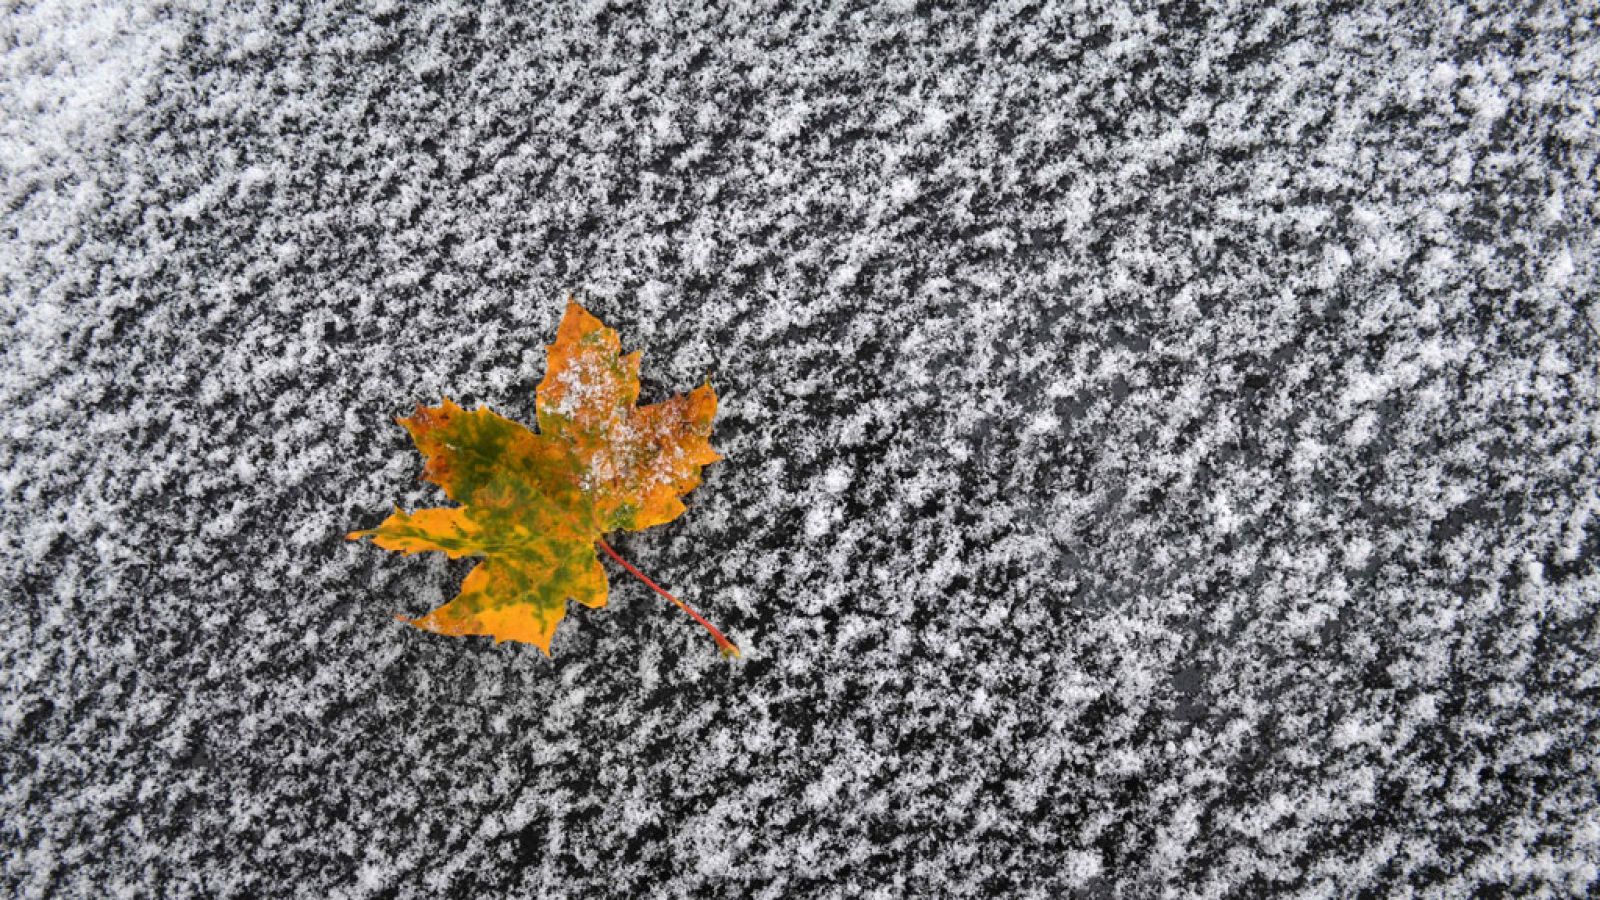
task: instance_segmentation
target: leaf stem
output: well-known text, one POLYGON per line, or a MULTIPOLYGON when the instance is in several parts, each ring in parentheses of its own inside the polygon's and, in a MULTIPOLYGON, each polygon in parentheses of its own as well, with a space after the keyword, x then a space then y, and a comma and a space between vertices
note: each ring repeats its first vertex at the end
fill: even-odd
POLYGON ((662 588, 623 558, 602 538, 596 538, 598 545, 615 561, 657 593, 671 602, 705 628, 713 638, 724 656, 740 657, 740 650, 713 625, 693 609, 673 595, 662 588))

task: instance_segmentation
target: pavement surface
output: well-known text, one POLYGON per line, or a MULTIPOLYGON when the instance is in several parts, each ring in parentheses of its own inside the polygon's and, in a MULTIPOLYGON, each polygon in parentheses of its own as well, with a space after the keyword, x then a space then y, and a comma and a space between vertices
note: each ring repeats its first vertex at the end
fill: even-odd
POLYGON ((0 894, 23 897, 731 897, 1582 896, 1600 881, 1600 383, 1599 39, 1583 4, 942 4, 99 3, 8 4, 0 27, 0 894), (725 400, 713 442, 723 454, 678 521, 612 541, 623 555, 705 613, 746 651, 726 662, 696 625, 611 564, 611 605, 571 611, 552 650, 430 635, 396 622, 451 598, 470 562, 394 555, 342 538, 389 512, 443 502, 394 417, 445 396, 532 422, 534 388, 569 292, 643 351, 647 403, 712 379, 725 400))

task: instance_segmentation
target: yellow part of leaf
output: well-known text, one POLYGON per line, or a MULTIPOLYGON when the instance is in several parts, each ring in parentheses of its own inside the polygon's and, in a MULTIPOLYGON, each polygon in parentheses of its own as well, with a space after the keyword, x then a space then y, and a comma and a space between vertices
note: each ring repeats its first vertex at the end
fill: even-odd
POLYGON ((404 620, 421 629, 448 635, 481 635, 494 637, 497 643, 509 640, 534 644, 548 655, 556 627, 564 617, 568 598, 593 608, 606 605, 608 589, 606 574, 590 546, 574 545, 560 558, 530 559, 511 557, 492 557, 477 565, 467 576, 457 597, 420 618, 404 620))
POLYGON ((374 529, 352 532, 347 536, 351 541, 371 536, 375 545, 384 549, 408 554, 429 551, 443 551, 451 558, 482 554, 483 532, 473 521, 464 507, 419 510, 413 514, 398 509, 374 529))

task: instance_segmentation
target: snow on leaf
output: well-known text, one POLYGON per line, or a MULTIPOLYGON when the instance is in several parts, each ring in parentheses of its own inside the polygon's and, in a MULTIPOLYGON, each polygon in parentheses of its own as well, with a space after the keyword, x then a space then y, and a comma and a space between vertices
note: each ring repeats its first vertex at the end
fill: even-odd
POLYGON ((622 356, 618 335, 576 304, 570 304, 550 351, 547 372, 537 389, 538 424, 543 434, 566 440, 583 469, 583 485, 591 494, 606 529, 640 530, 673 520, 685 510, 679 497, 699 484, 701 467, 722 458, 708 443, 718 400, 709 383, 657 404, 638 409, 640 351, 622 356))

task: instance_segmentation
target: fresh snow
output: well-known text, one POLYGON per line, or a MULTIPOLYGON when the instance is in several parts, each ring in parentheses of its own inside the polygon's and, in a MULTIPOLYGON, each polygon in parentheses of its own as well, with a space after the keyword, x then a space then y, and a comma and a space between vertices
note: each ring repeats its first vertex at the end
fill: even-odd
POLYGON ((0 15, 0 893, 22 897, 873 897, 1582 896, 1600 882, 1600 383, 1600 37, 1585 4, 654 4, 45 2, 0 15), (468 563, 392 554, 342 539, 391 510, 441 503, 394 417, 445 396, 530 422, 545 350, 570 292, 644 353, 645 403, 711 380, 723 398, 713 464, 680 521, 614 540, 618 550, 725 629, 747 654, 728 663, 692 622, 613 567, 611 606, 571 612, 548 660, 532 647, 429 635, 395 622, 452 597, 468 563))

